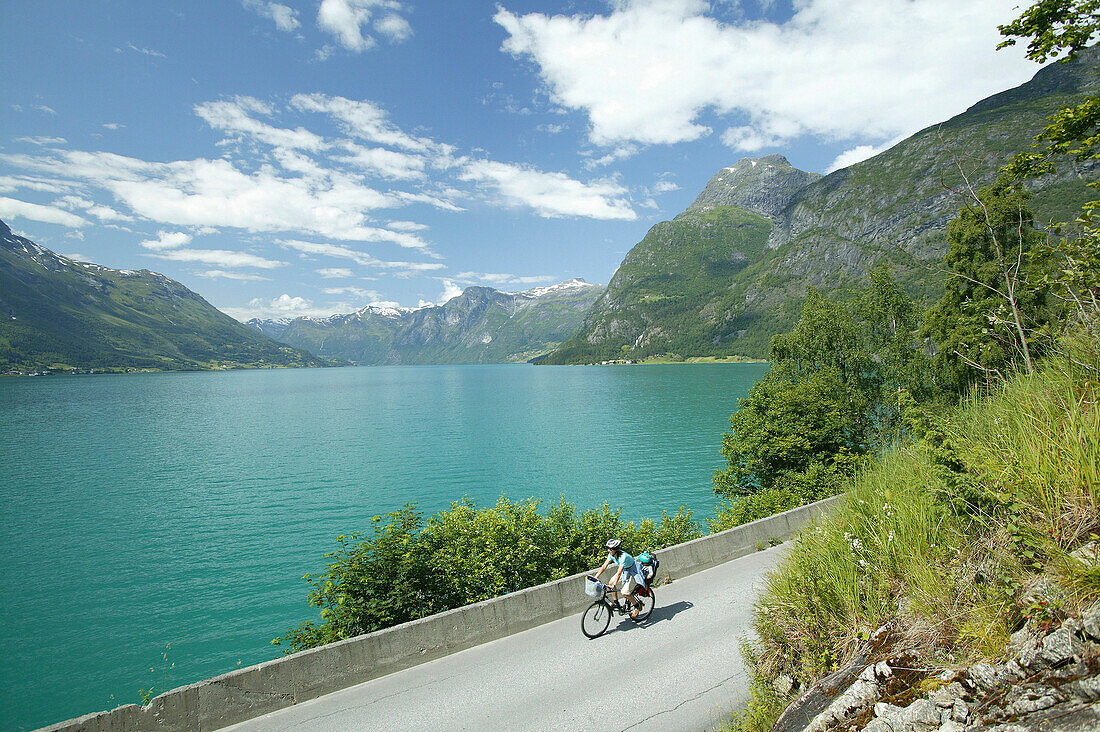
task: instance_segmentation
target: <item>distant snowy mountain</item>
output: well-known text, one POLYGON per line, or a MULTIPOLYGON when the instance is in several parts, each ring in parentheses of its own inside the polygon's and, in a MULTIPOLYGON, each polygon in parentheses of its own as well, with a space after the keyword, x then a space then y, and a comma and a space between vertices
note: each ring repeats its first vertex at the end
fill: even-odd
POLYGON ((369 306, 355 312, 327 317, 248 321, 248 325, 276 339, 326 358, 337 358, 360 364, 494 363, 521 362, 551 351, 578 330, 584 315, 604 290, 604 286, 589 284, 580 278, 549 286, 511 293, 485 287, 470 287, 444 304, 417 308, 404 308, 369 306))

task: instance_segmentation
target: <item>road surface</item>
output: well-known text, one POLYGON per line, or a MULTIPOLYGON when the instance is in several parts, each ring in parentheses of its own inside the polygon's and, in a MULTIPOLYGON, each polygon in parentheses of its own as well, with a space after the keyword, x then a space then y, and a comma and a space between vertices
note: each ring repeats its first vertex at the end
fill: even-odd
POLYGON ((608 632, 593 641, 583 637, 578 614, 385 676, 232 726, 233 732, 294 730, 298 732, 360 730, 618 730, 636 732, 710 729, 747 697, 748 675, 739 651, 739 639, 749 634, 752 604, 762 587, 764 574, 782 558, 785 545, 750 555, 656 588, 656 607, 648 621, 639 625, 622 616, 614 615, 608 632))

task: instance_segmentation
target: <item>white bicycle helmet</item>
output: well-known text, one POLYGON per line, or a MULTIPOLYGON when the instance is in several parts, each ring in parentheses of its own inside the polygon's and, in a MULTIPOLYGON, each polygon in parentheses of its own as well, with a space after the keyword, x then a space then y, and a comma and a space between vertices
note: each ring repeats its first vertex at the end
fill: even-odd
POLYGON ((610 550, 615 550, 620 548, 622 542, 618 539, 611 539, 606 542, 606 548, 610 550))

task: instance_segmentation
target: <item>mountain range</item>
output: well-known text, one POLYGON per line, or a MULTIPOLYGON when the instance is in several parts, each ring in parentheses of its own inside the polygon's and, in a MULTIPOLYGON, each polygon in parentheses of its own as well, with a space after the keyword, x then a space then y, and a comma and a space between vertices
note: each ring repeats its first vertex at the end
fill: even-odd
MULTIPOLYGON (((1074 62, 1048 64, 1025 84, 983 100, 948 121, 924 129, 874 157, 824 176, 795 169, 781 154, 743 160, 716 173, 690 207, 671 221, 658 223, 628 253, 604 292, 584 319, 580 331, 539 363, 585 363, 623 357, 639 358, 657 354, 766 356, 772 335, 792 328, 808 285, 831 292, 859 285, 878 262, 886 260, 906 289, 923 303, 933 301, 943 284, 937 267, 946 249, 945 227, 962 206, 967 180, 976 187, 990 183, 1015 152, 1026 149, 1048 115, 1100 89, 1100 47, 1082 51, 1074 62)), ((1033 181, 1033 208, 1038 222, 1069 220, 1094 193, 1085 184, 1097 178, 1097 160, 1077 163, 1069 159, 1054 174, 1033 181)))
MULTIPOLYGON (((328 358, 356 364, 484 363, 497 362, 585 363, 656 355, 705 356, 766 356, 771 337, 795 324, 807 286, 839 292, 860 284, 877 263, 887 261, 905 288, 921 302, 932 302, 943 285, 938 265, 946 248, 945 227, 964 202, 965 187, 987 185, 1015 152, 1025 149, 1050 114, 1100 90, 1100 47, 1083 50, 1072 63, 1047 65, 1025 84, 982 100, 956 117, 918 132, 870 159, 825 175, 797 170, 781 155, 744 159, 718 171, 684 213, 656 225, 630 250, 606 288, 579 280, 515 293, 471 286, 444 304, 412 309, 369 306, 351 314, 238 323, 177 282, 151 271, 116 270, 59 256, 0 225, 0 372, 39 369, 177 369, 323 365, 328 358)), ((1069 220, 1094 193, 1086 185, 1097 177, 1098 161, 1068 161, 1052 174, 1034 181, 1032 205, 1038 222, 1069 220)))
POLYGON ((58 255, 11 231, 7 224, 0 220, 0 372, 36 371, 45 369, 166 370, 281 366, 322 366, 325 362, 306 352, 275 341, 228 316, 178 282, 151 271, 116 270, 58 255))
POLYGON ((575 279, 555 285, 510 294, 489 287, 470 287, 445 303, 415 309, 369 306, 354 313, 323 318, 302 317, 289 320, 250 320, 247 324, 269 336, 322 357, 338 359, 361 365, 452 363, 495 363, 522 362, 551 351, 578 330, 583 317, 605 288, 575 279))

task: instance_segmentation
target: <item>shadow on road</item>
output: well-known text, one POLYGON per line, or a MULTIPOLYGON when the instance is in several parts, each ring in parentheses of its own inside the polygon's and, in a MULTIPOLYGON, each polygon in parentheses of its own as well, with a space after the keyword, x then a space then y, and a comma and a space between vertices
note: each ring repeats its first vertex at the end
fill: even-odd
POLYGON ((659 622, 670 619, 682 611, 688 610, 694 607, 693 603, 686 601, 679 601, 670 605, 654 608, 650 616, 645 622, 641 623, 642 627, 647 627, 659 622))
POLYGON ((693 603, 686 601, 680 601, 670 605, 659 607, 654 609, 649 618, 645 621, 638 623, 625 616, 620 619, 617 625, 610 629, 618 631, 628 630, 634 627, 648 627, 654 624, 665 620, 669 620, 682 611, 690 609, 694 607, 693 603))

